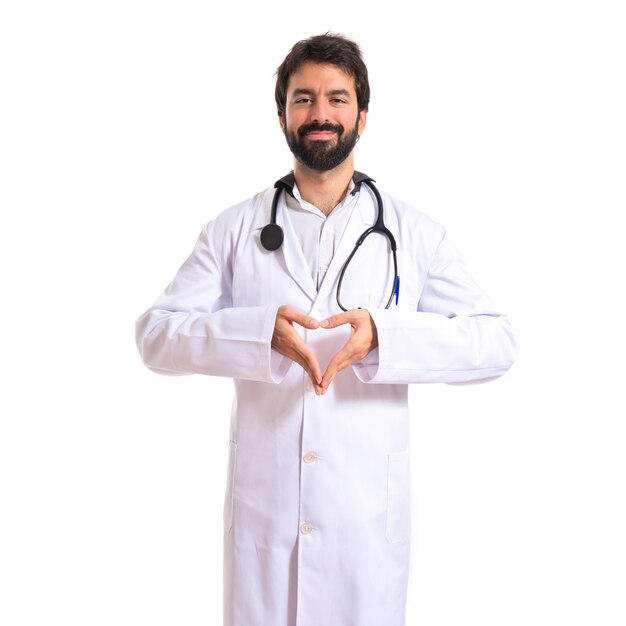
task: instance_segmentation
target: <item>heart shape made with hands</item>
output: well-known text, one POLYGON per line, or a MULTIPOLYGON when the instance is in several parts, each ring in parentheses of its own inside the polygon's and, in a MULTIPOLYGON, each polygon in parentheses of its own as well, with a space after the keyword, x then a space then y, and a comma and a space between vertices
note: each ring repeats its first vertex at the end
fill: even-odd
POLYGON ((277 313, 272 341, 272 346, 276 351, 297 363, 310 375, 316 395, 324 395, 337 373, 353 363, 362 359, 379 344, 375 323, 366 309, 355 309, 329 317, 320 321, 288 305, 281 305, 277 313), (347 324, 351 326, 350 337, 343 347, 331 358, 323 374, 316 358, 309 346, 304 342, 294 327, 294 323, 310 330, 335 328, 347 324))

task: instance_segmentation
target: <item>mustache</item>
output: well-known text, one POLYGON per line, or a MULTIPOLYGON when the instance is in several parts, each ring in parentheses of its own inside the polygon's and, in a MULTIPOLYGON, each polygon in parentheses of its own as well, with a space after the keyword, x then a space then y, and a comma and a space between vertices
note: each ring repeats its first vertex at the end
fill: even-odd
POLYGON ((342 135, 344 131, 344 127, 340 124, 333 124, 326 122, 322 124, 313 122, 315 123, 311 123, 303 125, 297 131, 300 138, 304 137, 307 133, 311 132, 320 131, 331 131, 336 132, 338 136, 342 135))

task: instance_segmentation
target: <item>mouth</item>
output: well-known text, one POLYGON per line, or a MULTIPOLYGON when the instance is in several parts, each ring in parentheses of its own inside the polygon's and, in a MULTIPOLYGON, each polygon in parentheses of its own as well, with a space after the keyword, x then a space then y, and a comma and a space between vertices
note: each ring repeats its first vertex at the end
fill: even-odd
POLYGON ((313 123, 303 125, 298 131, 298 135, 302 138, 317 142, 318 141, 328 141, 340 137, 343 131, 343 126, 336 124, 332 124, 327 122, 322 124, 313 122, 313 123))
POLYGON ((328 140, 333 138, 337 135, 335 131, 321 131, 317 130, 315 131, 311 131, 305 134, 305 138, 316 141, 323 140, 328 140))

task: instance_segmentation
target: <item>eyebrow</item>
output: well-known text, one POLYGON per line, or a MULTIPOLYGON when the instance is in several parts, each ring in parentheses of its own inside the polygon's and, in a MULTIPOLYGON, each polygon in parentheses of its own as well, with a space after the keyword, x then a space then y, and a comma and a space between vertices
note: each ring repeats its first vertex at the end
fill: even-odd
MULTIPOLYGON (((342 88, 334 89, 328 91, 325 95, 330 96, 336 96, 341 95, 349 98, 351 95, 349 91, 342 88)), ((302 95, 314 95, 314 91, 312 89, 304 88, 296 88, 292 94, 294 97, 302 95)))

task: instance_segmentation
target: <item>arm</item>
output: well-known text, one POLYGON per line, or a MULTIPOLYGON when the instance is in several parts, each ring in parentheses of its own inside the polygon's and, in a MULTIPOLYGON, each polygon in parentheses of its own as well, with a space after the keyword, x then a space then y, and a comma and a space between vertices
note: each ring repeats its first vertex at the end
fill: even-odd
MULTIPOLYGON (((511 367, 516 355, 516 345, 508 319, 493 304, 470 276, 460 255, 444 235, 432 258, 416 312, 399 308, 369 311, 377 335, 376 342, 365 358, 353 362, 354 371, 361 381, 375 383, 416 383, 435 382, 458 383, 485 380, 502 375, 511 367)), ((337 325, 338 315, 331 318, 331 326, 337 325)))
POLYGON ((192 252, 167 288, 156 301, 136 322, 136 341, 142 359, 148 368, 158 373, 174 375, 198 373, 269 382, 276 382, 285 375, 290 362, 270 349, 278 306, 232 307, 232 249, 227 231, 213 221, 203 229, 192 252))

